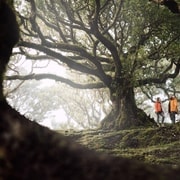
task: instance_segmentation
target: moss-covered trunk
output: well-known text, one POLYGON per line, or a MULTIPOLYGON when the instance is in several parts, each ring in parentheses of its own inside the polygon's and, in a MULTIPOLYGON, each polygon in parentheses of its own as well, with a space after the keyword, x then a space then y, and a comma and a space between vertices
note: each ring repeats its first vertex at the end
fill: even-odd
POLYGON ((137 107, 135 100, 134 92, 132 87, 128 88, 126 88, 120 87, 116 89, 116 93, 113 94, 113 107, 110 113, 104 119, 101 124, 101 128, 104 129, 125 129, 140 126, 146 126, 155 123, 155 122, 146 115, 142 110, 137 107))

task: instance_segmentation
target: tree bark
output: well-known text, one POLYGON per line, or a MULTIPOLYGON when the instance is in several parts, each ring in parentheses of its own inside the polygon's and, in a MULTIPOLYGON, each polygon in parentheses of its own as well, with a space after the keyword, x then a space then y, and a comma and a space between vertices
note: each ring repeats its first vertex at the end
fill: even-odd
POLYGON ((116 130, 131 128, 141 126, 155 125, 156 124, 154 120, 147 116, 144 111, 138 108, 135 101, 134 91, 132 87, 129 87, 125 86, 124 88, 120 86, 119 86, 116 91, 115 96, 114 98, 112 94, 113 91, 111 91, 111 96, 113 100, 113 107, 111 111, 108 116, 107 116, 102 120, 101 127, 103 129, 118 129, 116 130))

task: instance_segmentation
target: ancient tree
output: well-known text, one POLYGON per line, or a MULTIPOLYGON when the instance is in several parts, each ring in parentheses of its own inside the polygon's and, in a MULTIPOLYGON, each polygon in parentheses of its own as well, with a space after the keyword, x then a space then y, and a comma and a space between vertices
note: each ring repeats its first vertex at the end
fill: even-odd
POLYGON ((167 9, 161 9, 156 5, 150 4, 143 0, 139 1, 134 0, 130 1, 120 1, 122 0, 110 1, 99 0, 91 1, 67 1, 47 0, 42 2, 33 0, 27 3, 28 13, 20 13, 19 16, 21 34, 21 38, 18 45, 21 51, 20 53, 25 55, 28 59, 37 59, 42 60, 47 58, 62 64, 76 72, 86 74, 91 77, 92 82, 81 83, 81 80, 74 82, 74 81, 50 74, 29 74, 26 76, 15 76, 8 79, 36 79, 49 78, 66 83, 77 88, 102 88, 107 87, 110 93, 110 97, 113 104, 113 108, 109 115, 102 121, 101 127, 105 129, 120 129, 149 124, 151 121, 143 111, 137 108, 135 100, 135 88, 148 85, 165 83, 168 79, 178 77, 180 67, 179 50, 179 40, 180 36, 179 19, 177 15, 169 12, 167 9), (37 54, 31 54, 31 49, 37 50, 37 54))

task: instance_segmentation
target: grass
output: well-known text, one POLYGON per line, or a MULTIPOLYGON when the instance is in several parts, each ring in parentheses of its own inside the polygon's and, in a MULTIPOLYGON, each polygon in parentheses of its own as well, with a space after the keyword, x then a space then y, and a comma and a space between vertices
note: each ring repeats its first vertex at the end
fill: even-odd
POLYGON ((90 131, 70 132, 65 134, 75 141, 87 147, 96 151, 105 153, 114 156, 122 156, 127 158, 134 159, 142 161, 153 164, 157 164, 171 166, 180 166, 180 122, 175 125, 167 125, 164 127, 156 127, 133 129, 129 130, 113 131, 94 130, 90 131))

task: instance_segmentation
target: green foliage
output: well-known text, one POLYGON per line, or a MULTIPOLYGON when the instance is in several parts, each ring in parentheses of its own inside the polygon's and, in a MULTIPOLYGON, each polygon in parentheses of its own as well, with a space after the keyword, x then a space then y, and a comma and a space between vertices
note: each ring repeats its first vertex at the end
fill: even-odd
MULTIPOLYGON (((166 9, 158 7, 156 4, 150 4, 143 0, 121 1, 120 0, 113 2, 100 1, 101 7, 97 13, 98 5, 93 1, 59 1, 55 0, 51 1, 42 1, 36 0, 37 13, 41 18, 36 20, 42 27, 41 32, 48 41, 51 39, 56 45, 51 44, 52 50, 68 54, 72 56, 80 58, 79 53, 84 61, 76 61, 76 66, 82 65, 91 69, 97 68, 99 73, 90 73, 105 81, 106 77, 102 77, 103 73, 110 74, 112 78, 115 74, 116 75, 114 71, 120 71, 116 64, 120 63, 122 66, 122 70, 121 70, 122 77, 131 77, 134 84, 136 87, 138 85, 137 81, 141 79, 145 79, 153 77, 159 77, 159 71, 162 71, 167 68, 172 58, 179 57, 179 20, 176 15, 167 13, 166 9), (99 66, 90 58, 84 55, 83 51, 90 53, 91 56, 98 58, 107 57, 110 61, 106 63, 99 61, 103 69, 104 73, 100 71, 99 66), (106 40, 107 44, 100 38, 94 35, 92 24, 96 16, 97 22, 98 30, 106 40), (119 62, 114 58, 114 51, 110 52, 109 43, 113 46, 114 45, 119 56, 119 62), (105 71, 104 65, 109 68, 105 71), (68 46, 73 43, 75 47, 68 46), (84 63, 85 60, 88 63, 84 63), (165 64, 164 61, 168 61, 165 64)), ((82 72, 82 68, 76 68, 75 70, 82 72)), ((71 67, 69 63, 67 65, 71 67)))

